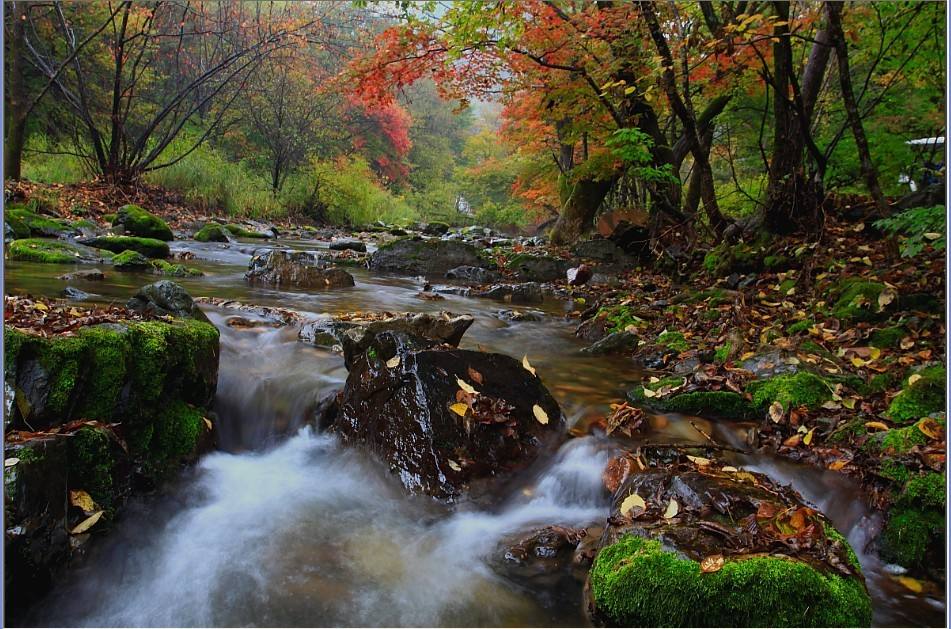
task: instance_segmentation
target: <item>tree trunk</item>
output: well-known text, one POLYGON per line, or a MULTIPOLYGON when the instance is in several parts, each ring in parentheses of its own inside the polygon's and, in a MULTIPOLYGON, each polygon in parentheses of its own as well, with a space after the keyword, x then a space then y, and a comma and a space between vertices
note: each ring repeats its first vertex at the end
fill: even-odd
POLYGON ((6 91, 7 97, 8 126, 4 149, 4 175, 5 179, 20 180, 22 170, 22 156, 26 138, 26 126, 27 120, 26 109, 27 103, 24 71, 26 2, 22 1, 10 3, 12 25, 9 45, 10 63, 10 75, 7 79, 6 91))
POLYGON ((572 244, 591 228, 598 209, 615 182, 614 178, 606 180, 583 179, 569 185, 563 204, 562 210, 550 234, 550 239, 553 244, 560 245, 572 244))
POLYGON ((832 41, 835 47, 839 73, 841 91, 848 121, 854 137, 860 161, 861 169, 870 193, 874 200, 880 215, 886 215, 888 207, 880 187, 875 166, 872 161, 868 144, 851 81, 847 46, 841 20, 842 5, 837 2, 826 2, 825 6, 827 11, 832 41))

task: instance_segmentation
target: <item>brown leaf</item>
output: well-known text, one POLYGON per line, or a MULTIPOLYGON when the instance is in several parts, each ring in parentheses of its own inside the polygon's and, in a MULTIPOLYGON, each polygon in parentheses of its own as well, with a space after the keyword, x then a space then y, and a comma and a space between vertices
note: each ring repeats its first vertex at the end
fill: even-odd
POLYGON ((478 384, 481 385, 483 384, 483 378, 482 374, 471 367, 467 367, 467 372, 470 378, 478 384))
POLYGON ((721 570, 725 562, 723 555, 719 554, 711 555, 703 558, 700 563, 701 573, 712 573, 721 570))

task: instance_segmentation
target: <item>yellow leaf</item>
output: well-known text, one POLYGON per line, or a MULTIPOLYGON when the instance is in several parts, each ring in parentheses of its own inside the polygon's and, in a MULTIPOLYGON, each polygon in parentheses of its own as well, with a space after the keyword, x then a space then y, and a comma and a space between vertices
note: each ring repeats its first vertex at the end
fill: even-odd
POLYGON ((99 521, 104 512, 101 510, 95 512, 80 523, 70 531, 71 534, 76 535, 83 533, 89 529, 99 521))
POLYGON ((868 429, 881 430, 887 430, 890 428, 885 423, 878 421, 868 421, 870 422, 865 422, 864 426, 868 429))
POLYGON ((828 469, 835 471, 841 470, 843 468, 850 462, 844 459, 839 459, 832 462, 828 467, 828 469))
POLYGON ((646 511, 646 502, 636 493, 634 493, 625 498, 620 507, 620 512, 622 515, 626 515, 634 509, 639 508, 646 511))
POLYGON ((400 362, 400 357, 401 356, 397 355, 390 359, 385 362, 386 367, 391 368, 395 368, 399 366, 400 362))
POLYGON ((664 518, 669 519, 676 517, 679 512, 679 505, 675 499, 671 499, 668 504, 664 514, 664 518))
POLYGON ((457 472, 461 471, 462 469, 460 465, 454 461, 452 460, 448 460, 448 464, 451 469, 457 472))
POLYGON ((476 389, 461 379, 457 377, 457 383, 460 388, 467 393, 473 394, 476 393, 476 389))
POLYGON ((943 429, 939 423, 933 419, 927 418, 918 422, 917 427, 922 433, 931 439, 941 439, 943 429))
POLYGON ((88 514, 94 511, 96 507, 95 503, 89 494, 83 490, 69 490, 69 501, 71 505, 81 509, 88 514))
POLYGON ((711 461, 712 460, 702 457, 687 455, 687 459, 694 463, 695 465, 700 466, 705 466, 710 465, 711 461))
POLYGON ((889 288, 884 288, 878 297, 878 303, 880 308, 884 308, 893 302, 897 295, 896 291, 889 288))
POLYGON ((643 390, 643 394, 645 398, 653 398, 657 396, 656 392, 644 386, 643 390))
POLYGON ((206 426, 209 431, 213 430, 213 425, 211 421, 211 420, 206 417, 203 417, 203 420, 206 426))
POLYGON ((782 405, 779 401, 775 401, 769 406, 768 412, 770 417, 774 423, 779 423, 782 421, 784 414, 784 410, 782 405))
POLYGON ((878 359, 881 355, 881 349, 876 347, 870 347, 869 349, 870 359, 869 357, 870 362, 878 359))
POLYGON ((535 417, 538 422, 544 425, 549 423, 549 418, 546 412, 537 404, 533 406, 532 410, 535 417))
POLYGON ((739 470, 735 467, 731 466, 723 466, 720 471, 727 472, 736 472, 739 470))
POLYGON ((463 417, 465 416, 469 408, 467 404, 461 402, 453 404, 449 407, 451 411, 460 416, 463 417))
POLYGON ((919 374, 914 374, 909 377, 908 381, 908 385, 910 386, 921 379, 923 377, 919 374))
POLYGON ((868 364, 869 363, 856 356, 852 356, 851 361, 852 365, 859 368, 864 366, 868 364))
POLYGON ((536 371, 531 365, 528 360, 527 355, 523 356, 522 365, 526 370, 530 372, 533 376, 536 375, 536 371))
POLYGON ((842 404, 845 408, 850 409, 854 409, 856 404, 857 400, 856 398, 846 398, 842 400, 842 404))
POLYGON ((756 352, 750 351, 745 353, 740 356, 740 360, 746 360, 754 356, 756 352))
POLYGON ((39 310, 44 312, 49 310, 49 307, 45 304, 41 302, 36 302, 34 305, 34 309, 39 310))
POLYGON ((808 431, 803 438, 803 442, 806 446, 810 445, 812 440, 815 429, 815 427, 814 427, 808 431))
POLYGON ((899 583, 909 590, 916 593, 920 593, 924 590, 922 582, 913 578, 905 576, 900 576, 896 578, 899 583))
POLYGON ((718 572, 724 566, 724 559, 723 555, 718 554, 705 557, 701 560, 700 564, 701 572, 706 573, 718 572))
POLYGON ((21 461, 18 457, 12 457, 10 458, 6 458, 4 461, 4 467, 10 467, 14 466, 21 461))

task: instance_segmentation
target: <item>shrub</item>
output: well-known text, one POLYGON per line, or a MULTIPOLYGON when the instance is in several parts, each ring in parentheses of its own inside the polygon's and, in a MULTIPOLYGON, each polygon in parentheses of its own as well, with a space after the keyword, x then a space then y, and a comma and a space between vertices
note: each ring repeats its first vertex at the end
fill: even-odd
POLYGON ((876 227, 896 236, 901 236, 901 244, 900 249, 902 257, 912 257, 919 254, 929 242, 937 250, 944 250, 946 246, 945 237, 946 207, 940 206, 913 208, 884 219, 874 222, 876 227))

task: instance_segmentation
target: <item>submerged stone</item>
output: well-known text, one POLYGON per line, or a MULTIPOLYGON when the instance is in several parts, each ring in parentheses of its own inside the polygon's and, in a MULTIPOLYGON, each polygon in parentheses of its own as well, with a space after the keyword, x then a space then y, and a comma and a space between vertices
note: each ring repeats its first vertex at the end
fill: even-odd
POLYGON ((209 321, 184 288, 178 284, 169 280, 161 280, 140 288, 136 295, 127 302, 126 307, 132 310, 159 316, 169 316, 181 318, 193 318, 200 321, 209 321))
POLYGON ((314 253, 286 250, 272 250, 255 256, 251 259, 248 271, 245 275, 248 283, 309 289, 328 289, 355 286, 354 277, 347 272, 334 266, 325 266, 314 253))
POLYGON ((494 285, 489 289, 479 293, 475 293, 475 296, 499 300, 515 304, 541 303, 545 300, 540 284, 533 282, 526 283, 513 285, 507 284, 494 285))

